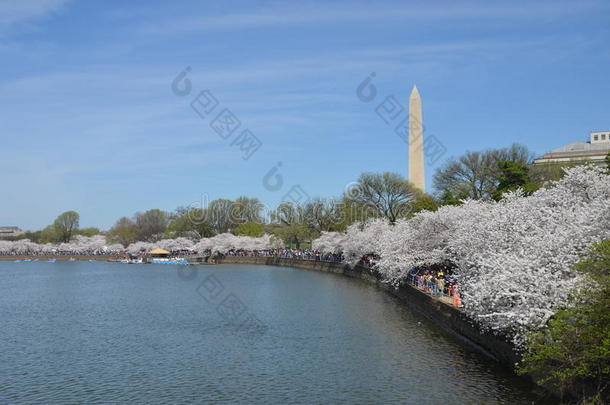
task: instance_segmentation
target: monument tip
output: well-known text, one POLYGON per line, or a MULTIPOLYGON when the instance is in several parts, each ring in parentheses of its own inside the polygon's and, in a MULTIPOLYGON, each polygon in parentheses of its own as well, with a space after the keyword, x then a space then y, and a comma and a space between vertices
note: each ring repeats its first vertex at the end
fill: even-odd
POLYGON ((416 85, 414 85, 411 93, 412 98, 414 96, 418 96, 419 98, 419 92, 416 85))

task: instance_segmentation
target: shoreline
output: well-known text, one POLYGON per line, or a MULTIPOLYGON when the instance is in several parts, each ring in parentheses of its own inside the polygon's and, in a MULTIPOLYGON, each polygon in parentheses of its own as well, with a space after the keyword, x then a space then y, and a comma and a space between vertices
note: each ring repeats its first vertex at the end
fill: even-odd
MULTIPOLYGON (((262 265, 296 268, 304 270, 332 273, 362 280, 383 290, 395 297, 400 301, 425 317, 442 330, 475 350, 486 357, 499 363, 508 368, 514 373, 514 366, 520 359, 520 355, 516 352, 512 343, 501 337, 483 329, 478 325, 462 310, 409 284, 400 285, 396 288, 383 282, 379 274, 373 269, 361 266, 350 267, 347 263, 269 256, 216 256, 216 264, 239 264, 262 265)), ((79 261, 109 261, 122 257, 118 255, 61 255, 19 256, 0 256, 0 261, 13 262, 17 260, 31 259, 41 262, 51 259, 59 261, 68 261, 72 259, 79 261)), ((560 398, 560 394, 547 387, 539 385, 535 382, 534 376, 528 375, 525 379, 555 398, 560 398)), ((187 259, 192 265, 209 265, 205 257, 187 259)))
POLYGON ((396 288, 383 282, 378 274, 372 269, 360 266, 351 267, 344 263, 276 257, 246 256, 227 256, 216 258, 218 264, 247 264, 281 266, 339 274, 352 278, 357 278, 382 289, 394 296, 431 320, 442 329, 468 344, 486 356, 492 359, 512 368, 519 357, 515 351, 512 344, 499 336, 482 330, 470 319, 462 309, 457 308, 443 300, 420 290, 413 286, 406 284, 396 288))
MULTIPOLYGON (((396 288, 383 282, 380 276, 372 269, 361 266, 352 267, 342 262, 321 261, 269 256, 216 256, 216 264, 245 264, 281 266, 339 274, 352 278, 357 278, 386 291, 422 314, 443 329, 491 359, 512 367, 519 358, 513 348, 512 344, 491 333, 481 330, 465 313, 462 309, 453 306, 445 300, 431 295, 413 286, 406 284, 396 288)), ((0 256, 0 261, 11 262, 27 260, 33 262, 45 262, 49 260, 64 261, 114 261, 122 255, 44 255, 38 256, 16 255, 14 256, 0 256)), ((196 265, 208 264, 204 257, 187 259, 191 264, 196 265)))
MULTIPOLYGON (((468 317, 462 309, 455 307, 446 301, 422 291, 413 286, 406 284, 396 288, 383 282, 378 274, 372 269, 361 266, 350 267, 346 263, 267 256, 220 256, 215 258, 217 264, 245 264, 281 266, 339 274, 352 278, 360 279, 386 291, 430 319, 442 329, 468 344, 487 357, 511 367, 518 361, 519 357, 513 349, 512 344, 498 336, 482 330, 468 317)), ((42 262, 50 260, 67 261, 73 259, 77 261, 112 261, 122 256, 118 255, 44 255, 38 256, 17 255, 13 256, 0 256, 0 261, 13 262, 20 260, 28 260, 42 262)), ((192 264, 207 264, 204 257, 186 259, 192 264)))
MULTIPOLYGON (((383 282, 375 270, 361 266, 351 267, 345 263, 275 257, 247 256, 226 256, 216 258, 218 264, 242 264, 265 265, 296 268, 305 270, 332 273, 362 280, 383 290, 395 297, 400 301, 425 317, 442 330, 475 350, 486 357, 499 363, 516 375, 514 367, 521 357, 510 342, 498 335, 482 329, 462 310, 408 284, 402 285, 396 288, 383 282)), ((527 374, 519 377, 531 382, 532 386, 543 391, 557 400, 561 400, 561 393, 548 386, 537 384, 535 375, 527 374)))

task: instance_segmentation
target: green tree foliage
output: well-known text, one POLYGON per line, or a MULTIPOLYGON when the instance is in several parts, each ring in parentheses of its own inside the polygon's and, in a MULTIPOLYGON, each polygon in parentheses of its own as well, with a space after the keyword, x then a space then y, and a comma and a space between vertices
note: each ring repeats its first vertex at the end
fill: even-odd
POLYGON ((126 246, 138 240, 138 233, 136 225, 134 221, 126 217, 121 217, 123 218, 118 219, 112 228, 108 231, 107 236, 108 240, 114 243, 119 243, 126 246))
POLYGON ((237 235, 247 236, 254 237, 260 237, 264 235, 265 231, 263 224, 259 223, 251 222, 246 222, 239 225, 234 229, 234 234, 237 235))
POLYGON ((309 241, 310 242, 317 237, 316 233, 314 232, 308 227, 303 223, 295 223, 297 224, 286 225, 273 229, 273 233, 283 241, 287 245, 293 246, 298 249, 301 248, 305 241, 309 241))
POLYGON ((158 209, 152 209, 143 213, 137 212, 134 217, 138 240, 145 241, 155 241, 161 238, 166 230, 169 222, 169 218, 167 213, 158 209))
POLYGON ((47 226, 40 231, 40 243, 54 243, 62 241, 56 230, 53 224, 47 226))
POLYGON ((171 217, 170 223, 165 232, 165 236, 169 238, 186 237, 195 240, 206 237, 210 237, 215 235, 214 229, 210 223, 207 215, 206 210, 198 208, 179 207, 171 217))
POLYGON ((358 204, 371 207, 376 210, 378 215, 386 218, 393 223, 399 218, 407 216, 412 212, 413 208, 412 204, 415 199, 421 192, 410 183, 398 174, 385 172, 381 174, 377 173, 364 173, 359 177, 356 188, 350 193, 349 198, 354 202, 358 204))
POLYGON ((520 188, 528 195, 534 192, 539 187, 530 180, 528 166, 522 163, 514 161, 499 161, 498 166, 500 173, 498 180, 498 186, 491 194, 493 199, 497 201, 501 199, 503 194, 509 191, 514 191, 520 188))
POLYGON ((428 194, 424 193, 419 193, 413 201, 412 206, 412 214, 422 211, 436 211, 439 207, 438 203, 434 197, 428 194))
POLYGON ((210 202, 210 203, 206 211, 206 216, 210 224, 214 229, 215 232, 219 234, 228 232, 235 226, 238 219, 232 212, 233 201, 226 199, 218 199, 210 202))
POLYGON ((452 205, 457 206, 462 204, 462 200, 463 200, 469 197, 464 193, 458 194, 460 195, 455 194, 448 190, 444 190, 441 195, 439 199, 439 203, 441 206, 444 205, 452 205))
POLYGON ((519 372, 523 373, 527 372, 542 376, 539 382, 552 384, 563 392, 567 390, 573 393, 580 393, 582 403, 595 404, 607 404, 610 399, 610 241, 604 241, 593 247, 589 258, 577 264, 576 269, 585 275, 586 284, 574 298, 572 305, 557 312, 549 322, 548 328, 533 334, 528 351, 525 355, 519 372))
POLYGON ((90 227, 86 228, 82 228, 76 231, 75 234, 84 236, 89 237, 96 236, 94 235, 98 235, 102 232, 97 228, 93 227, 90 227))
POLYGON ((272 233, 281 239, 287 245, 293 245, 299 249, 304 242, 313 240, 319 234, 306 223, 304 212, 304 208, 298 205, 287 202, 279 205, 276 210, 271 213, 271 219, 274 224, 271 229, 272 233))
POLYGON ((53 229, 56 237, 59 241, 64 242, 69 242, 74 234, 79 228, 79 223, 80 215, 75 211, 68 211, 59 215, 56 219, 53 224, 53 229))

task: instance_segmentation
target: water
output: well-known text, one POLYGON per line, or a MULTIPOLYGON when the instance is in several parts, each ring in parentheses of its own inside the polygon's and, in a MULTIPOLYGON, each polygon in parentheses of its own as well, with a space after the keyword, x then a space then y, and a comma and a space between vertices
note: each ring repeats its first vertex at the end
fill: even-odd
POLYGON ((533 387, 444 333, 385 292, 362 282, 336 275, 277 267, 238 265, 198 266, 125 265, 101 262, 16 263, 0 262, 0 403, 115 403, 338 404, 552 404, 531 394, 533 387), (242 305, 218 305, 225 299, 242 305))

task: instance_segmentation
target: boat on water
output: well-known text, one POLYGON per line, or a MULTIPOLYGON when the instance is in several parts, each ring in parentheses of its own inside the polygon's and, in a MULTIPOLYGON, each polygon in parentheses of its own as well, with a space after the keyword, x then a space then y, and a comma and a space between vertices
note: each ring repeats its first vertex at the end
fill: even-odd
POLYGON ((150 263, 157 264, 173 264, 186 265, 190 264, 190 262, 183 258, 175 257, 171 257, 173 258, 152 258, 150 259, 150 263))
POLYGON ((191 264, 189 261, 181 257, 171 257, 171 252, 158 248, 146 253, 140 252, 142 256, 129 255, 129 257, 125 257, 107 260, 108 261, 125 264, 170 264, 187 265, 191 264))
POLYGON ((173 264, 186 265, 191 264, 186 259, 179 257, 170 257, 171 253, 163 249, 157 248, 149 251, 150 258, 146 260, 148 263, 159 264, 173 264))
POLYGON ((124 258, 110 259, 107 261, 112 262, 124 264, 138 264, 145 263, 143 258, 139 257, 132 257, 130 258, 124 258))

